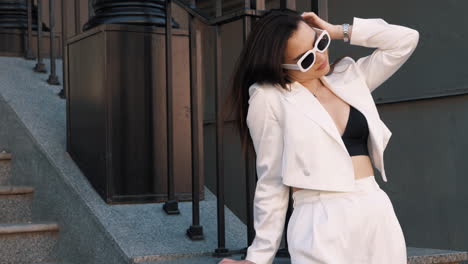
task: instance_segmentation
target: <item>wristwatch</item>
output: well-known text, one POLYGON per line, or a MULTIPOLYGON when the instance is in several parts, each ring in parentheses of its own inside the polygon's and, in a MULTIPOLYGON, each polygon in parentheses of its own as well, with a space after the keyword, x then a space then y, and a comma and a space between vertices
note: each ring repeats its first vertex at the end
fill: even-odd
POLYGON ((344 39, 343 37, 344 42, 348 42, 349 40, 349 33, 348 35, 349 24, 345 24, 347 23, 343 24, 343 33, 344 39))

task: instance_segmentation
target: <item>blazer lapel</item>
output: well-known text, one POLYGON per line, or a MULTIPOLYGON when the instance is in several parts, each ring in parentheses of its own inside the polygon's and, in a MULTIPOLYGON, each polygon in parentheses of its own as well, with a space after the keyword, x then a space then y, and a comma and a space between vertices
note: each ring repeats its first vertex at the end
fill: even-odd
MULTIPOLYGON (((345 146, 338 129, 333 120, 326 110, 310 91, 298 82, 293 82, 291 87, 292 91, 285 96, 286 100, 289 102, 301 112, 314 121, 320 126, 347 152, 346 146, 345 146)), ((379 142, 379 140, 375 140, 377 131, 380 131, 377 123, 372 114, 372 106, 367 105, 363 99, 366 96, 370 96, 370 95, 359 92, 360 89, 353 89, 349 85, 348 87, 336 84, 325 76, 320 78, 326 86, 330 88, 337 96, 361 112, 367 118, 369 129, 369 134, 371 141, 372 154, 378 154, 378 146, 375 144, 379 142), (345 87, 348 89, 339 89, 345 87)))
POLYGON ((314 97, 312 93, 310 92, 298 82, 293 82, 291 88, 293 92, 289 95, 285 97, 287 101, 299 111, 309 118, 315 122, 325 131, 332 137, 346 150, 346 148, 336 127, 333 120, 325 109, 318 100, 314 97))

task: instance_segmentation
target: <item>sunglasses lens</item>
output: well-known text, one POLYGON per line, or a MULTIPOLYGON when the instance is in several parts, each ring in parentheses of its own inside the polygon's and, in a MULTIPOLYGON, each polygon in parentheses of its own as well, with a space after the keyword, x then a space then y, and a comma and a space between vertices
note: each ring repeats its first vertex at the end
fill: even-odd
POLYGON ((315 57, 314 53, 311 53, 309 54, 302 60, 301 65, 304 69, 307 69, 314 61, 314 55, 315 57))
POLYGON ((321 40, 317 43, 317 46, 318 50, 323 51, 327 46, 330 40, 327 35, 324 35, 321 40))

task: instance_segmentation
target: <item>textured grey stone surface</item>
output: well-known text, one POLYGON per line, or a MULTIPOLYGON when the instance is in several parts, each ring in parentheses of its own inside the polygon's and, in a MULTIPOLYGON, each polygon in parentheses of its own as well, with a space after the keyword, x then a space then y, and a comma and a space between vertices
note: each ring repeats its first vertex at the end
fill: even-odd
MULTIPOLYGON (((467 259, 467 252, 449 250, 407 247, 408 260, 408 264, 427 264, 460 262, 467 259)), ((202 255, 204 256, 189 257, 185 258, 171 259, 163 259, 157 262, 145 261, 139 262, 142 264, 212 264, 216 264, 223 259, 220 257, 214 257, 210 255, 202 255)), ((289 258, 275 258, 274 264, 289 264, 291 263, 289 258)), ((239 260, 241 259, 239 255, 233 255, 226 257, 232 259, 239 260)))
MULTIPOLYGON (((59 249, 62 256, 77 255, 89 256, 83 259, 74 259, 73 263, 99 263, 107 257, 107 263, 123 263, 122 259, 134 260, 144 256, 148 260, 173 254, 212 253, 217 246, 216 200, 213 194, 205 187, 205 200, 200 202, 201 214, 201 223, 204 229, 205 239, 200 241, 192 241, 186 237, 185 230, 190 226, 192 205, 188 202, 179 202, 180 215, 165 215, 161 203, 122 205, 108 205, 98 196, 66 151, 65 144, 65 101, 56 95, 62 86, 53 86, 46 83, 49 74, 36 73, 31 70, 35 63, 21 58, 0 57, 0 104, 6 112, 10 107, 12 114, 0 116, 0 122, 19 123, 16 128, 0 129, 0 138, 16 133, 15 138, 1 141, 9 150, 14 151, 14 161, 12 168, 15 183, 22 184, 34 183, 38 188, 33 206, 33 216, 55 219, 64 227, 64 242, 59 249), (66 249, 67 245, 75 245, 83 248, 66 249), (86 251, 93 245, 95 252, 86 251), (26 132, 20 133, 21 125, 26 132), (121 256, 116 256, 117 251, 121 251, 121 256), (48 207, 48 213, 42 210, 48 207), (31 142, 26 145, 20 142, 31 142), (103 254, 99 259, 98 254, 103 254)), ((246 247, 246 227, 229 209, 225 207, 226 227, 226 247, 236 249, 246 247)), ((61 70, 61 61, 57 60, 58 78, 62 83, 61 70)), ((44 63, 49 66, 47 58, 44 63)))
MULTIPOLYGON (((183 258, 167 260, 162 260, 155 262, 139 262, 142 264, 216 264, 221 261, 224 257, 202 256, 196 256, 198 257, 183 258)), ((273 264, 290 264, 291 262, 289 258, 281 258, 277 257, 273 262, 273 264)), ((238 260, 242 260, 241 259, 239 255, 233 255, 231 256, 227 256, 226 258, 238 260)), ((297 264, 301 264, 303 263, 299 263, 297 264)))
POLYGON ((42 261, 38 262, 31 263, 33 264, 71 264, 70 262, 60 261, 61 262, 53 261, 42 261))
POLYGON ((0 185, 7 185, 9 182, 11 171, 10 160, 0 160, 0 185))
POLYGON ((33 195, 31 192, 30 194, 4 195, 0 194, 0 223, 5 223, 26 222, 32 220, 32 203, 33 195))
POLYGON ((1 223, 0 226, 0 235, 9 234, 29 233, 38 232, 56 232, 60 229, 59 228, 58 224, 53 222, 41 221, 42 222, 26 223, 1 223))
POLYGON ((12 109, 0 95, 0 142, 0 146, 9 150, 14 149, 15 155, 12 161, 12 174, 11 181, 15 186, 22 185, 34 185, 35 189, 32 210, 34 222, 45 220, 57 221, 60 225, 59 241, 53 251, 56 255, 55 261, 62 262, 66 259, 70 259, 72 263, 129 263, 129 258, 123 254, 121 249, 98 222, 94 214, 89 213, 89 208, 71 186, 64 181, 56 167, 51 164, 50 160, 12 109))
POLYGON ((10 185, 0 185, 0 195, 6 195, 25 194, 31 194, 34 192, 34 188, 30 186, 26 186, 10 185))
POLYGON ((47 261, 54 259, 52 251, 58 237, 57 231, 48 232, 11 233, 13 234, 0 234, 0 248, 1 264, 28 264, 32 262, 47 261))
POLYGON ((464 251, 459 251, 439 249, 421 248, 409 247, 407 248, 408 256, 408 264, 417 264, 440 263, 447 263, 467 261, 468 259, 468 253, 464 251))

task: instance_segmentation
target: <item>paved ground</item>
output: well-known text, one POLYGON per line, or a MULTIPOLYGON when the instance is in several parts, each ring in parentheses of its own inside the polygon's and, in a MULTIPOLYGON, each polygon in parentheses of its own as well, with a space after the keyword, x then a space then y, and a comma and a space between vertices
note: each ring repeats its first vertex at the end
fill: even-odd
MULTIPOLYGON (((61 171, 65 181, 69 182, 81 196, 96 215, 102 225, 128 256, 136 258, 142 256, 161 256, 179 253, 189 253, 212 252, 217 246, 216 200, 212 192, 205 187, 205 200, 200 202, 201 210, 201 222, 204 228, 205 240, 193 242, 185 236, 185 229, 190 226, 192 206, 190 202, 179 202, 180 216, 167 216, 162 209, 162 204, 108 205, 96 194, 73 161, 65 151, 66 124, 65 119, 65 100, 61 99, 56 95, 62 87, 50 85, 46 82, 50 73, 45 74, 37 73, 32 70, 36 62, 14 57, 0 57, 0 94, 11 106, 56 167, 61 171)), ((225 207, 226 225, 226 247, 233 249, 240 249, 246 246, 246 227, 229 209, 225 207)), ((62 83, 62 65, 61 60, 57 60, 57 69, 60 83, 62 83)), ((49 60, 45 58, 44 63, 49 71, 49 60)))

